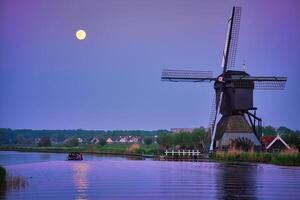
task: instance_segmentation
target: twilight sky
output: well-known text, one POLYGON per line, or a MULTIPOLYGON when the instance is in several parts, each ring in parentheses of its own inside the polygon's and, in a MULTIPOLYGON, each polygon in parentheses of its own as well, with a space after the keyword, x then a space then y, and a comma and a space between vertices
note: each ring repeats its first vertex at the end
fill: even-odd
POLYGON ((300 58, 300 1, 294 0, 218 1, 183 0, 179 1, 153 0, 84 0, 0 0, 0 92, 0 127, 12 128, 57 129, 155 129, 177 127, 192 127, 207 126, 213 94, 213 83, 179 83, 161 82, 160 77, 162 68, 205 70, 213 70, 216 75, 221 72, 221 61, 227 29, 227 21, 233 5, 242 6, 242 17, 237 59, 237 69, 240 69, 244 59, 250 75, 266 75, 289 76, 285 91, 255 91, 254 103, 258 110, 258 115, 264 119, 265 125, 286 126, 295 129, 300 129, 299 113, 300 109, 300 90, 299 86, 300 58), (75 38, 75 32, 79 29, 87 30, 87 40, 80 41, 75 38))

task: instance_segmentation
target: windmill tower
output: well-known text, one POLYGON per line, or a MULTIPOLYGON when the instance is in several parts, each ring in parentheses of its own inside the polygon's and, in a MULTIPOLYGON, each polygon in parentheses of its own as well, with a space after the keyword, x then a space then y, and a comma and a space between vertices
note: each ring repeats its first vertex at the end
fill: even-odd
POLYGON ((285 77, 267 76, 252 76, 244 71, 233 70, 235 62, 241 15, 241 7, 233 7, 232 13, 228 22, 228 30, 227 37, 223 54, 222 64, 223 72, 218 76, 213 78, 213 73, 210 71, 173 70, 164 69, 161 78, 162 81, 182 82, 214 82, 215 95, 212 112, 210 126, 211 124, 211 140, 210 151, 225 148, 232 144, 245 149, 253 148, 260 149, 261 145, 259 138, 261 130, 261 119, 256 116, 256 110, 258 109, 253 106, 253 89, 280 90, 284 89, 287 78, 285 77))

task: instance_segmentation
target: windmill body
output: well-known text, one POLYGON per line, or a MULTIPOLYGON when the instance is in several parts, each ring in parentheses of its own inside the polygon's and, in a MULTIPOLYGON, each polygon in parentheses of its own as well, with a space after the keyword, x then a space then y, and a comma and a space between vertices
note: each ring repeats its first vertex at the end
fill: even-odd
MULTIPOLYGON (((219 92, 220 94, 223 90, 223 100, 222 98, 220 113, 223 115, 235 114, 240 111, 244 111, 253 109, 253 99, 254 81, 248 80, 250 81, 227 81, 224 89, 223 82, 215 81, 214 86, 215 92, 217 93, 216 97, 220 97, 219 92)), ((233 77, 250 77, 248 76, 250 75, 243 71, 237 71, 229 70, 224 73, 224 78, 229 79, 233 77)), ((217 78, 219 79, 223 76, 221 75, 217 78)), ((219 99, 216 99, 216 102, 219 102, 219 99)))
POLYGON ((223 71, 218 77, 213 77, 213 73, 209 71, 173 70, 163 69, 161 80, 165 81, 180 82, 214 82, 215 95, 210 123, 211 129, 211 141, 210 150, 226 148, 232 145, 238 148, 243 148, 244 150, 255 149, 260 149, 261 145, 259 138, 261 129, 261 119, 256 116, 256 110, 258 109, 253 106, 253 93, 254 89, 280 90, 284 89, 287 78, 285 77, 267 76, 252 76, 244 71, 233 70, 235 62, 239 29, 241 17, 241 7, 234 7, 230 18, 228 22, 228 30, 222 62, 223 71))

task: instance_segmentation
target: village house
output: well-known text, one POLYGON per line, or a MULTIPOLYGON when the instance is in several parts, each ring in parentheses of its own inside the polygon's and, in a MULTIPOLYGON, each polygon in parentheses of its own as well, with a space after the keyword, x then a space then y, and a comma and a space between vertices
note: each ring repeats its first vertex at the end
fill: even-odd
POLYGON ((114 141, 110 138, 109 137, 106 141, 107 144, 112 144, 114 141))
POLYGON ((34 140, 36 145, 37 144, 40 142, 40 138, 35 138, 34 140))
POLYGON ((120 136, 118 141, 117 139, 116 142, 123 143, 138 143, 140 140, 140 138, 136 136, 120 136))
POLYGON ((96 137, 95 137, 91 139, 90 143, 94 144, 98 144, 99 143, 99 139, 96 137))
POLYGON ((262 136, 261 139, 262 146, 265 151, 272 152, 276 152, 283 151, 289 149, 291 149, 289 145, 281 138, 279 134, 276 135, 278 136, 262 136))
POLYGON ((77 139, 80 144, 83 143, 83 139, 81 138, 77 138, 77 139))
POLYGON ((121 137, 119 141, 121 143, 127 143, 127 141, 126 137, 121 137))

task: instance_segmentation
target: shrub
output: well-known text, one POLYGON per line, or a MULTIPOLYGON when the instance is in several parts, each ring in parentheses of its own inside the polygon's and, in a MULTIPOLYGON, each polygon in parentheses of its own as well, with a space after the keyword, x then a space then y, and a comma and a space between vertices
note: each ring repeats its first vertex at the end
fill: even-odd
POLYGON ((99 141, 99 143, 101 146, 105 146, 107 143, 105 139, 101 138, 99 141))
POLYGON ((153 143, 153 139, 150 137, 145 137, 144 139, 144 143, 147 145, 149 145, 153 143))
POLYGON ((74 147, 79 145, 79 142, 77 138, 69 138, 64 141, 64 145, 68 147, 74 147))
POLYGON ((140 147, 140 145, 138 144, 132 144, 127 150, 128 153, 135 153, 140 147))
POLYGON ((43 136, 38 143, 38 146, 42 147, 46 147, 51 146, 51 141, 50 137, 46 136, 43 136))

